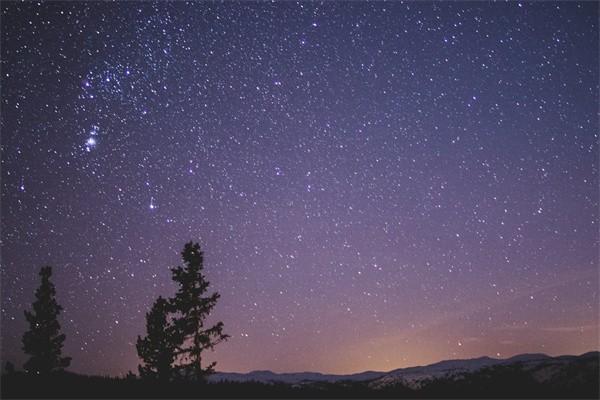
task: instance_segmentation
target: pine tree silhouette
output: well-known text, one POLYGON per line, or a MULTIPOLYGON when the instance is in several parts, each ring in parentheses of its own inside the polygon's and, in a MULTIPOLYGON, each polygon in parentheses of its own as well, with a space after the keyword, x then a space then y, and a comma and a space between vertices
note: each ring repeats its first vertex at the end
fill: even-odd
POLYGON ((71 357, 61 357, 65 335, 60 333, 60 325, 57 318, 63 308, 55 300, 56 291, 54 285, 50 280, 52 273, 52 267, 47 266, 40 269, 41 283, 35 294, 36 299, 32 305, 33 311, 25 311, 25 316, 30 326, 30 330, 24 333, 22 340, 24 352, 32 356, 24 365, 24 369, 31 374, 43 375, 62 370, 70 365, 71 357))
POLYGON ((211 312, 220 296, 217 292, 205 297, 209 284, 202 272, 203 268, 203 254, 198 243, 189 242, 185 244, 182 254, 184 265, 172 269, 172 278, 179 286, 176 296, 170 300, 175 316, 173 320, 178 346, 178 367, 186 377, 199 380, 204 380, 206 376, 214 372, 216 361, 202 367, 202 352, 207 349, 213 349, 215 345, 227 339, 230 336, 223 333, 223 322, 218 322, 210 328, 204 328, 204 320, 211 312))
POLYGON ((13 363, 9 361, 6 361, 5 366, 4 372, 7 374, 13 374, 15 371, 15 367, 13 363))
POLYGON ((146 322, 147 336, 142 338, 138 335, 136 346, 138 354, 145 364, 138 367, 141 377, 157 379, 164 382, 171 380, 173 376, 173 369, 172 365, 176 356, 175 354, 176 348, 175 334, 173 326, 169 321, 169 313, 170 309, 169 302, 160 296, 154 304, 150 312, 146 314, 146 322))

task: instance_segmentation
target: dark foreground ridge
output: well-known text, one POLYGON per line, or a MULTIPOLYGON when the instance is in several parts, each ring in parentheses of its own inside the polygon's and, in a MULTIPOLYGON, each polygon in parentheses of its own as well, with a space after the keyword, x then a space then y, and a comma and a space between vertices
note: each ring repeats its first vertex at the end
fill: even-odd
POLYGON ((600 394, 599 352, 590 352, 579 356, 567 356, 551 357, 541 354, 525 354, 504 360, 485 357, 468 360, 449 360, 427 366, 406 368, 387 372, 368 372, 350 375, 329 375, 314 373, 276 374, 266 370, 244 374, 217 373, 209 383, 187 382, 174 382, 165 384, 139 379, 133 376, 122 378, 87 376, 65 372, 43 379, 16 372, 2 375, 2 398, 280 398, 284 397, 293 398, 598 398, 600 394))

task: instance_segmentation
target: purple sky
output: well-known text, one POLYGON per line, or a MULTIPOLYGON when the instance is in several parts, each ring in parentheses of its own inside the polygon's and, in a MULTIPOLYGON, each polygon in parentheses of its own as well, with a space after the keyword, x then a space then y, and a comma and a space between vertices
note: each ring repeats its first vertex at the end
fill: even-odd
POLYGON ((200 241, 205 252, 205 269, 212 288, 222 295, 212 318, 223 321, 231 339, 209 354, 225 372, 250 370, 348 372, 391 369, 448 359, 483 356, 506 357, 519 353, 576 354, 599 349, 598 194, 598 2, 485 3, 417 2, 237 3, 58 2, 42 3, 1 3, 2 254, 2 359, 22 364, 21 337, 26 328, 23 311, 31 305, 41 265, 52 264, 66 340, 65 354, 73 357, 71 371, 118 374, 137 369, 136 336, 144 333, 144 317, 155 297, 174 294, 169 268, 180 263, 179 253, 187 240, 200 241))

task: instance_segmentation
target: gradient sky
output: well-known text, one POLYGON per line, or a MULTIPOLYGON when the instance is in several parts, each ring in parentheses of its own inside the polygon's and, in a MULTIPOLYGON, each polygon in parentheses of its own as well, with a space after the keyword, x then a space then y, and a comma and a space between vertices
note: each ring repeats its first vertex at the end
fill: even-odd
POLYGON ((515 2, 492 4, 483 2, 171 3, 31 3, 1 2, 2 255, 2 358, 23 364, 20 339, 27 326, 22 312, 30 306, 41 266, 53 264, 66 341, 64 353, 73 357, 72 372, 119 374, 137 369, 136 336, 144 333, 145 314, 156 297, 174 294, 169 268, 178 264, 184 242, 198 240, 205 251, 205 274, 222 296, 212 318, 223 321, 231 339, 209 354, 223 372, 252 370, 346 372, 385 370, 448 359, 484 356, 506 357, 519 353, 576 354, 599 349, 598 192, 598 2, 515 2))

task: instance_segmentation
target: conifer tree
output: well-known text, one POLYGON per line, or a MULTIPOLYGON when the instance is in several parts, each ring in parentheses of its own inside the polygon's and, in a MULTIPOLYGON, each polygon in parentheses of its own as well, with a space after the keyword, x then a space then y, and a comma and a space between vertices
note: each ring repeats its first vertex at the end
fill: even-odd
POLYGON ((176 345, 173 327, 169 320, 169 313, 170 307, 168 301, 160 296, 153 305, 152 309, 146 315, 146 322, 147 336, 142 338, 138 335, 136 346, 138 354, 145 364, 138 367, 141 377, 157 379, 164 382, 170 380, 173 376, 173 369, 172 365, 175 359, 175 355, 176 345))
POLYGON ((182 371, 184 375, 193 379, 204 380, 207 375, 213 373, 216 362, 211 363, 203 367, 202 362, 202 352, 207 349, 213 349, 215 345, 230 337, 223 333, 223 322, 218 322, 211 327, 205 328, 204 321, 211 312, 220 296, 217 292, 206 295, 209 285, 203 273, 203 253, 200 249, 200 244, 190 242, 185 244, 182 254, 184 265, 172 269, 172 278, 179 286, 174 298, 169 301, 175 314, 173 320, 178 346, 178 366, 182 371))
POLYGON ((47 266, 40 269, 41 284, 35 293, 36 300, 32 303, 33 311, 25 311, 26 319, 30 326, 30 330, 24 333, 22 340, 24 352, 32 357, 24 364, 24 369, 29 373, 40 375, 45 375, 55 371, 60 371, 69 366, 71 357, 61 357, 65 336, 59 332, 61 328, 57 318, 62 309, 55 299, 56 291, 54 285, 50 280, 52 273, 52 267, 47 266))

